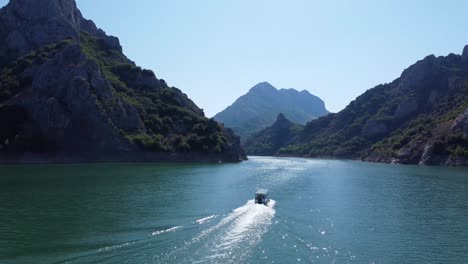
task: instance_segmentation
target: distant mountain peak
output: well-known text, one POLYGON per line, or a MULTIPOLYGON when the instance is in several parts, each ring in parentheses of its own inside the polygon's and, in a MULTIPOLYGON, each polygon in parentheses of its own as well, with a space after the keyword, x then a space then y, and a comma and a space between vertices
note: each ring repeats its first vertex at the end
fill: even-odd
POLYGON ((279 114, 278 114, 277 118, 277 122, 280 121, 286 120, 288 119, 284 116, 285 115, 281 113, 279 114))
POLYGON ((303 126, 295 124, 286 118, 288 117, 281 113, 277 115, 277 120, 270 126, 262 130, 248 138, 246 142, 245 147, 249 154, 256 155, 269 155, 267 156, 276 155, 280 148, 284 146, 302 130, 303 126))
POLYGON ((289 120, 284 114, 280 113, 277 117, 276 122, 272 124, 271 128, 280 128, 289 127, 295 124, 289 120))
POLYGON ((254 92, 258 91, 262 92, 271 91, 276 91, 276 88, 269 83, 267 82, 261 82, 257 84, 250 89, 250 92, 254 92))
POLYGON ((328 114, 323 101, 318 97, 313 95, 308 92, 304 93, 292 88, 279 90, 267 82, 261 82, 250 89, 248 93, 240 97, 230 106, 221 112, 217 114, 214 118, 220 122, 224 123, 226 127, 232 128, 245 139, 255 133, 273 124, 277 119, 280 113, 286 118, 297 124, 304 124, 314 119, 328 114))

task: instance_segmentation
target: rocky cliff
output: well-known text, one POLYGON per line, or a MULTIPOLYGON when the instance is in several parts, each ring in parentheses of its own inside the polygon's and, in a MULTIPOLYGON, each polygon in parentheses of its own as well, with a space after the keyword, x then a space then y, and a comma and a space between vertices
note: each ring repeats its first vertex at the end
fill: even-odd
POLYGON ((67 160, 107 161, 107 157, 113 160, 136 160, 140 157, 145 160, 193 160, 216 161, 239 161, 245 158, 237 136, 213 120, 205 118, 203 111, 178 89, 167 85, 165 81, 158 79, 152 71, 142 69, 124 55, 118 39, 112 36, 108 36, 91 21, 84 18, 78 9, 74 0, 11 0, 0 12, 0 155, 3 160, 23 160, 23 156, 46 157, 72 157, 67 160))
POLYGON ((381 85, 367 91, 352 102, 342 111, 308 123, 302 132, 289 142, 291 143, 279 152, 283 155, 290 155, 310 157, 332 157, 361 159, 374 162, 386 162, 416 164, 468 165, 468 135, 467 131, 468 117, 468 48, 465 48, 462 56, 451 54, 445 57, 429 56, 406 69, 399 78, 390 83, 381 85))

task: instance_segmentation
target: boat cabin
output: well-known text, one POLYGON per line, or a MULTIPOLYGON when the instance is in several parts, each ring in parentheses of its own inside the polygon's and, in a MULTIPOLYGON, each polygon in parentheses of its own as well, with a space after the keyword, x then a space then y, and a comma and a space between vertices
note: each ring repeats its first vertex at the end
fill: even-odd
POLYGON ((265 189, 259 189, 255 194, 255 202, 256 204, 260 204, 267 205, 269 201, 269 190, 265 189))

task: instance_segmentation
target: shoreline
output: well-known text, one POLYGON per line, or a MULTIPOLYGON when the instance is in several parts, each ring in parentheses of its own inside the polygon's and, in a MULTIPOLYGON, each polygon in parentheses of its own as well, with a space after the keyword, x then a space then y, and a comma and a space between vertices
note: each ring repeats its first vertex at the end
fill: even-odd
POLYGON ((177 163, 239 163, 248 159, 245 157, 236 157, 225 154, 205 153, 175 153, 153 152, 116 152, 112 153, 86 153, 80 154, 58 153, 16 153, 0 154, 0 165, 22 165, 45 164, 91 164, 114 163, 156 163, 160 162, 177 163))

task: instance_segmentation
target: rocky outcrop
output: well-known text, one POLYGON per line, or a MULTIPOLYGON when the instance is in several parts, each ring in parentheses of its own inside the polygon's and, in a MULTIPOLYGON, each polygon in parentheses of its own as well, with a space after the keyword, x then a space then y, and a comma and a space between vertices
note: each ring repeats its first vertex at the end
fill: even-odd
MULTIPOLYGON (((224 130, 225 135, 226 135, 228 140, 224 148, 229 150, 223 154, 224 156, 223 160, 234 161, 242 161, 247 159, 246 153, 245 152, 241 144, 241 142, 240 137, 236 135, 232 129, 226 128, 224 130)), ((221 158, 220 161, 222 160, 221 158)))
POLYGON ((419 165, 431 165, 432 163, 432 157, 434 149, 434 145, 433 144, 429 144, 424 147, 424 151, 419 162, 419 165))
POLYGON ((32 50, 48 44, 57 42, 70 37, 76 40, 80 40, 80 32, 85 31, 94 36, 103 40, 108 46, 116 49, 122 51, 119 41, 116 37, 108 36, 91 21, 84 19, 81 13, 77 8, 74 0, 11 0, 9 4, 3 8, 0 14, 0 21, 5 33, 5 40, 9 54, 1 54, 2 57, 21 56, 32 50))
POLYGON ((453 54, 443 57, 428 56, 405 70, 399 78, 390 83, 377 86, 367 91, 352 102, 341 112, 309 122, 299 135, 292 139, 289 145, 281 149, 280 155, 315 157, 332 157, 360 159, 365 161, 429 165, 457 165, 464 164, 468 156, 467 118, 468 86, 468 58, 468 47, 465 48, 462 56, 453 54))
POLYGON ((434 55, 430 55, 419 61, 407 69, 403 71, 398 84, 395 91, 399 93, 406 92, 414 90, 423 89, 421 84, 423 84, 437 77, 440 73, 440 64, 438 60, 434 55))
POLYGON ((463 63, 468 63, 468 45, 466 45, 463 50, 462 55, 462 57, 461 58, 463 63))
POLYGON ((153 161, 158 160, 173 161, 221 161, 238 162, 246 158, 237 136, 214 121, 206 118, 202 110, 177 88, 170 87, 162 80, 157 79, 153 72, 139 68, 123 54, 119 41, 116 37, 108 36, 91 21, 84 19, 73 0, 11 0, 0 12, 0 54, 0 133, 0 161, 16 162, 39 161, 63 162, 86 161, 153 161))
POLYGON ((468 108, 467 108, 459 115, 458 115, 456 119, 455 119, 451 128, 452 131, 454 132, 458 130, 459 130, 463 131, 463 135, 466 137, 468 137, 468 108))
POLYGON ((135 149, 132 145, 120 135, 119 130, 135 130, 144 129, 143 123, 139 117, 136 108, 122 101, 112 90, 110 85, 101 72, 97 63, 86 56, 79 45, 74 44, 69 46, 39 67, 34 75, 31 89, 23 96, 17 99, 17 103, 25 107, 40 127, 42 134, 46 136, 47 141, 52 142, 61 150, 74 151, 109 151, 114 149, 125 150, 135 149), (103 109, 107 101, 115 101, 114 107, 110 109, 103 109))

